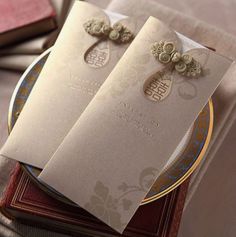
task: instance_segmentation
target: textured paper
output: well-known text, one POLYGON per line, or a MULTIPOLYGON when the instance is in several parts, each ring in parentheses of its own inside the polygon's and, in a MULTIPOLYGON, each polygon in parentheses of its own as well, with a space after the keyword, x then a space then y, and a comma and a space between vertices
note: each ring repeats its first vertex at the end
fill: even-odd
MULTIPOLYGON (((108 23, 110 21, 107 14, 103 10, 85 2, 77 1, 74 5, 53 49, 30 95, 24 108, 5 145, 1 151, 1 155, 41 168, 45 165, 88 104, 111 71, 126 49, 129 44, 116 44, 109 40, 106 40, 100 43, 93 49, 94 45, 98 43, 99 39, 90 35, 84 30, 83 25, 86 21, 92 18, 101 19, 108 23)), ((128 28, 135 34, 143 23, 131 18, 126 18, 121 20, 122 24, 128 28)), ((112 24, 116 18, 120 19, 121 15, 108 13, 112 15, 112 24)))
MULTIPOLYGON (((183 216, 179 236, 184 237, 189 236, 193 237, 200 236, 224 236, 231 232, 234 237, 236 223, 235 214, 236 204, 235 200, 236 194, 230 190, 235 184, 234 160, 227 159, 235 153, 235 139, 232 135, 224 144, 224 140, 228 132, 236 134, 236 130, 232 131, 232 126, 236 112, 235 106, 236 104, 236 62, 233 68, 231 65, 231 74, 227 73, 228 77, 224 79, 213 95, 214 113, 214 128, 210 143, 204 159, 191 176, 191 180, 185 205, 185 213, 183 216), (224 200, 222 205, 218 208, 219 204, 224 200), (201 211, 205 210, 205 216, 201 211), (217 178, 222 184, 220 186, 217 178), (209 191, 211 185, 213 189, 209 191), (202 217, 197 219, 196 216, 202 217), (226 200, 230 200, 227 204, 226 200), (211 216, 214 212, 214 217, 211 216), (219 177, 219 170, 221 174, 219 177)), ((127 4, 127 0, 113 0, 107 9, 118 12, 126 15, 140 17, 140 18, 151 15, 155 16, 162 20, 176 30, 181 32, 204 45, 211 46, 219 53, 236 60, 236 28, 234 27, 235 17, 235 7, 228 7, 229 1, 224 1, 220 0, 214 1, 198 1, 186 0, 177 2, 165 0, 161 2, 167 4, 173 9, 163 6, 160 1, 144 0, 140 0, 138 5, 136 0, 130 0, 127 4), (217 28, 207 24, 212 23, 217 24, 217 28), (186 17, 185 13, 193 16, 196 18, 186 17), (181 11, 180 12, 174 11, 173 8, 181 11), (218 14, 214 12, 220 12, 220 18, 218 14), (225 22, 230 22, 226 26, 225 22), (204 11, 202 7, 204 4, 204 11)))
POLYGON ((164 70, 166 66, 156 61, 150 52, 150 45, 156 41, 164 40, 174 42, 180 52, 182 44, 177 34, 155 18, 151 16, 101 88, 74 126, 40 175, 41 179, 116 230, 122 232, 156 179, 180 141, 210 97, 233 62, 204 48, 193 49, 188 52, 203 66, 203 75, 197 79, 185 78, 177 73, 173 73, 168 94, 162 101, 156 102, 149 100, 143 92, 143 88, 148 78, 155 73, 164 70))

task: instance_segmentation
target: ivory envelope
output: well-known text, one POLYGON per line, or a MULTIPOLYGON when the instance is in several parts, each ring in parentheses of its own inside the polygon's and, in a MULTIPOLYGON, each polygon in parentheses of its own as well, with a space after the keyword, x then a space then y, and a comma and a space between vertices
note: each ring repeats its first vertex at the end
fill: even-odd
POLYGON ((125 51, 129 44, 118 44, 106 39, 102 40, 87 33, 83 27, 84 23, 91 19, 95 19, 102 20, 106 23, 112 25, 117 19, 135 35, 138 30, 143 23, 131 18, 125 18, 121 15, 113 13, 107 13, 95 6, 81 1, 76 1, 42 71, 6 143, 1 151, 1 155, 41 168, 45 165, 76 121, 102 84, 125 51))
POLYGON ((100 89, 59 147, 40 175, 40 179, 54 188, 101 220, 114 229, 121 233, 132 217, 181 140, 226 74, 231 66, 232 61, 202 47, 193 49, 185 52, 201 65, 202 72, 198 78, 190 78, 179 73, 167 64, 162 64, 151 54, 150 47, 156 42, 165 41, 174 43, 177 51, 183 53, 184 47, 179 35, 155 18, 150 17, 100 89))

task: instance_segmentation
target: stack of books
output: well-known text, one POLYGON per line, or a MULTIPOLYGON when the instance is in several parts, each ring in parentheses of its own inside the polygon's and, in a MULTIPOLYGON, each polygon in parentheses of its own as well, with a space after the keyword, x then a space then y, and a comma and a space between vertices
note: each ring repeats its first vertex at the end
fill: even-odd
POLYGON ((121 236, 119 234, 84 210, 77 206, 73 206, 62 202, 53 198, 43 191, 34 183, 26 172, 21 167, 18 163, 13 171, 7 187, 1 200, 1 212, 10 219, 34 226, 39 226, 43 228, 63 233, 70 234, 74 236, 108 236, 113 237, 117 236, 130 237, 173 237, 177 236, 179 226, 183 208, 188 185, 188 180, 179 187, 167 195, 151 203, 140 206, 136 213, 121 236))
POLYGON ((69 11, 70 7, 73 2, 72 0, 8 0, 6 1, 0 1, 0 69, 7 69, 23 72, 38 56, 40 54, 53 45, 69 11))
POLYGON ((33 0, 9 0, 7 1, 1 1, 0 4, 0 47, 1 47, 17 42, 51 31, 57 27, 56 18, 56 13, 54 9, 49 0, 39 0, 41 1, 33 0))

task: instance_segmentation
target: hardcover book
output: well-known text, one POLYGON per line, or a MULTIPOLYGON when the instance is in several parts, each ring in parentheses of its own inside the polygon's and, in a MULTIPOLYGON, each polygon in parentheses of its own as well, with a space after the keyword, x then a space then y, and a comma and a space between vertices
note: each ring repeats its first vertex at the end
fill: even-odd
MULTIPOLYGON (((63 233, 72 234, 75 236, 81 236, 82 233, 86 236, 104 236, 145 237, 173 237, 177 236, 178 229, 180 221, 188 185, 188 180, 179 187, 167 195, 158 200, 145 205, 140 206, 136 213, 122 235, 120 235, 109 227, 79 207, 65 204, 60 201, 56 200, 41 190, 38 186, 33 183, 27 173, 21 169, 19 163, 14 170, 1 202, 1 212, 8 217, 29 225, 37 225, 47 229, 63 233)), ((108 205, 101 205, 105 213, 109 209, 108 205)))
POLYGON ((55 21, 56 14, 49 0, 9 0, 7 1, 0 1, 0 47, 23 40, 27 38, 32 37, 44 33, 48 32, 56 28, 56 19, 55 21))

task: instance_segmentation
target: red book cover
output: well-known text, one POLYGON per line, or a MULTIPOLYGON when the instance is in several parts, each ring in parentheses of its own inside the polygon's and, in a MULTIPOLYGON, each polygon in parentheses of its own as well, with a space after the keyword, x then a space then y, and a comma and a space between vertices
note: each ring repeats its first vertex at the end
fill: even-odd
POLYGON ((153 202, 139 207, 139 208, 122 235, 120 235, 81 208, 65 204, 53 198, 41 190, 18 165, 15 169, 12 175, 1 202, 1 210, 3 214, 11 218, 26 224, 40 226, 44 228, 81 237, 81 233, 87 236, 108 236, 113 237, 117 236, 130 237, 176 237, 177 235, 188 185, 188 180, 169 194, 153 202))
POLYGON ((0 46, 1 46, 30 37, 46 32, 50 31, 56 27, 55 16, 56 14, 49 0, 2 0, 0 3, 0 46))

